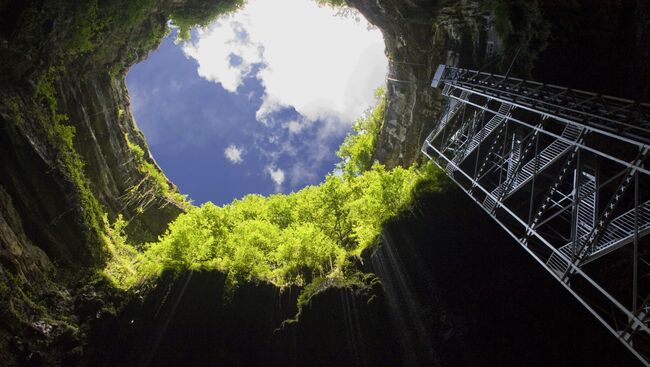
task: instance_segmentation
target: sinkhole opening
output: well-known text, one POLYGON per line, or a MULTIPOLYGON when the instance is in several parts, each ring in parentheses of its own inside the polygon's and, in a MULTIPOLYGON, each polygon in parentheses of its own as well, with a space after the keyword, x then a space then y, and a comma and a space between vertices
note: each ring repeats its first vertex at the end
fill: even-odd
POLYGON ((145 60, 130 69, 127 78, 132 110, 138 126, 144 133, 153 156, 168 177, 198 205, 210 201, 220 205, 252 193, 267 195, 279 192, 288 193, 322 181, 340 159, 335 154, 356 119, 378 102, 374 91, 384 83, 387 67, 383 38, 379 29, 372 27, 362 15, 350 9, 323 6, 312 0, 250 0, 236 13, 220 16, 207 26, 192 30, 189 40, 177 42, 175 31, 164 39, 159 48, 145 60))

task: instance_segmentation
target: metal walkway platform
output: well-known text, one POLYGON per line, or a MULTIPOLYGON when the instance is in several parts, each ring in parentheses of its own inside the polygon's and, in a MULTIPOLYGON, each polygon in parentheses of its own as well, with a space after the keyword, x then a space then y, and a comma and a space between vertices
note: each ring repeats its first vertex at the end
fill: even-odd
POLYGON ((552 85, 439 65, 431 86, 441 89, 448 102, 437 123, 422 145, 422 152, 439 166, 478 204, 491 216, 645 365, 650 366, 650 187, 650 105, 552 85))

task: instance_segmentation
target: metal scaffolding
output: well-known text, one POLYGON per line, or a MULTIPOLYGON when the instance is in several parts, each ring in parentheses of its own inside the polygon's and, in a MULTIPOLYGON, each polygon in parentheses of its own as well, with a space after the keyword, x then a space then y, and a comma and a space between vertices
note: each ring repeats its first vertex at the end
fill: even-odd
POLYGON ((650 171, 648 166, 650 146, 650 105, 607 96, 509 77, 439 65, 431 86, 441 88, 448 101, 435 127, 423 143, 422 152, 439 166, 477 203, 634 354, 646 365, 650 366, 650 235, 650 171))

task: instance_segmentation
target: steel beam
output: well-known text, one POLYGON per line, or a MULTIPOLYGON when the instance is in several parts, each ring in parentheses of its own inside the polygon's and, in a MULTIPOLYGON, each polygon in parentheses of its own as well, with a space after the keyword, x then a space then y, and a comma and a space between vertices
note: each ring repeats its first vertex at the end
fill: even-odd
POLYGON ((650 272, 638 265, 650 263, 650 171, 647 166, 650 147, 650 105, 521 79, 441 66, 437 70, 432 86, 442 88, 449 102, 436 127, 423 142, 422 152, 448 173, 452 179, 582 304, 644 364, 650 367, 650 285, 647 280, 650 272))

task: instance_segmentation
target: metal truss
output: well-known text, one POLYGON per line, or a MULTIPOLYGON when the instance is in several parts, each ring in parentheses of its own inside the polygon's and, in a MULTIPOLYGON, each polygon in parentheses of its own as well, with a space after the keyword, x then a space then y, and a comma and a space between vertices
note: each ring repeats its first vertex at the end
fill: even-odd
POLYGON ((436 126, 423 143, 422 152, 439 166, 477 203, 491 216, 539 263, 573 295, 646 366, 650 366, 650 238, 650 173, 648 165, 650 146, 650 105, 586 92, 509 77, 461 69, 439 65, 431 86, 441 88, 448 101, 436 126))

